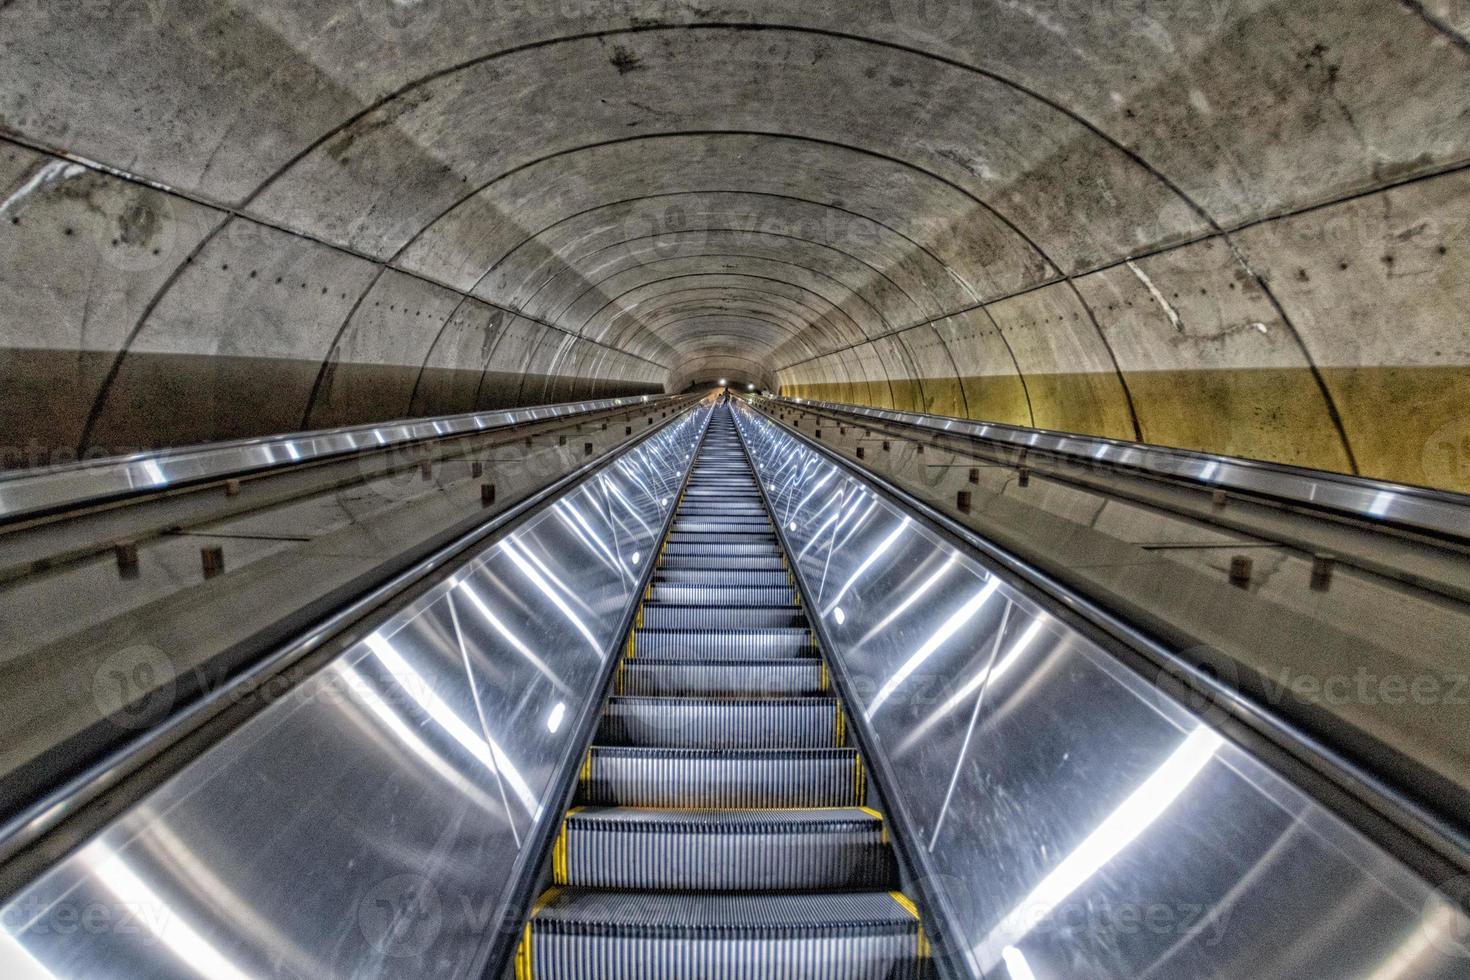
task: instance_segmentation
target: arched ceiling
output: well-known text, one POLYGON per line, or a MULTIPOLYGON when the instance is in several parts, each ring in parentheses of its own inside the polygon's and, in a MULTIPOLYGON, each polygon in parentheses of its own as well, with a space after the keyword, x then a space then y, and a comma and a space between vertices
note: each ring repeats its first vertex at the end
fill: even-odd
POLYGON ((784 390, 1373 471, 1384 451, 1366 418, 1375 380, 1341 371, 1452 369, 1460 386, 1470 344, 1444 318, 1463 286, 1393 301, 1412 308, 1410 334, 1395 341, 1363 270, 1379 275, 1397 234, 1429 221, 1426 275, 1455 279, 1470 151, 1470 14, 1453 0, 1206 0, 1025 3, 1017 0, 749 0, 720 6, 672 0, 99 0, 89 3, 13 0, 0 6, 0 193, 32 239, 13 238, 7 331, 16 383, 55 371, 35 351, 85 352, 63 380, 72 401, 54 437, 83 447, 136 437, 158 390, 209 389, 200 436, 226 435, 270 372, 282 380, 248 428, 291 427, 503 401, 651 389, 727 373, 784 390), (95 225, 82 256, 57 237, 80 196, 95 225), (38 287, 20 274, 60 265, 81 270, 38 287), (1203 420, 1220 412, 1260 431, 1250 439, 1203 420))

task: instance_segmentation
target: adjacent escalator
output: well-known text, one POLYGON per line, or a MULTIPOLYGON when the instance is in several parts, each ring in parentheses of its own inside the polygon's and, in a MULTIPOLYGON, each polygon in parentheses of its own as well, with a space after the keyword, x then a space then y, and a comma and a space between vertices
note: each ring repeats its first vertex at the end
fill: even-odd
POLYGON ((928 975, 929 949, 915 904, 898 890, 897 871, 884 818, 866 805, 865 764, 847 737, 846 721, 727 406, 712 418, 616 675, 615 688, 582 769, 575 804, 564 817, 552 858, 554 886, 539 899, 529 917, 515 963, 518 980, 621 980, 625 978, 841 978, 845 980, 906 980, 928 975))

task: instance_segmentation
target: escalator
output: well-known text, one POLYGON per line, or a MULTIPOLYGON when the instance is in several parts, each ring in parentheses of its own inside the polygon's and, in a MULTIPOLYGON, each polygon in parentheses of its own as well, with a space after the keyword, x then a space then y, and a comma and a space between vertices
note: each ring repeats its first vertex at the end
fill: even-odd
POLYGON ((517 980, 661 978, 841 978, 845 980, 907 980, 929 975, 929 950, 916 905, 899 890, 897 867, 882 814, 868 806, 864 762, 847 737, 847 724, 727 406, 719 407, 712 419, 615 676, 615 687, 582 768, 574 806, 564 816, 552 855, 552 884, 531 910, 516 958, 517 980))

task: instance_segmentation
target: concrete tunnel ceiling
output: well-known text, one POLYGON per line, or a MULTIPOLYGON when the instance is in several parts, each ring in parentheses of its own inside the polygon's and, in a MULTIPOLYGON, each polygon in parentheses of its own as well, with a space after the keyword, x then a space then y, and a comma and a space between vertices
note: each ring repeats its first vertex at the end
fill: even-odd
POLYGON ((1470 40, 1470 8, 1459 0, 1021 2, 1017 0, 742 2, 463 0, 150 0, 80 3, 16 0, 0 5, 0 423, 10 435, 6 465, 65 460, 70 455, 508 405, 660 391, 722 376, 796 396, 936 412, 1262 458, 1462 490, 1470 489, 1470 40))

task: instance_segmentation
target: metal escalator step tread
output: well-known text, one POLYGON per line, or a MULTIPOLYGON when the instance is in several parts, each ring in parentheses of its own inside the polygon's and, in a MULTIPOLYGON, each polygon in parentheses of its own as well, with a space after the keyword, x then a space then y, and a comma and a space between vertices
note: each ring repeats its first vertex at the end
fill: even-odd
POLYGON ((769 522, 759 523, 728 523, 707 519, 699 520, 677 520, 673 525, 674 535, 761 535, 771 538, 776 535, 775 528, 769 522))
POLYGON ((845 725, 836 698, 721 699, 692 697, 625 697, 611 697, 599 727, 595 743, 606 746, 627 746, 728 749, 826 748, 843 746, 845 725))
POLYGON ((660 569, 777 570, 786 570, 785 558, 778 552, 767 555, 729 556, 703 556, 663 555, 659 564, 660 569))
POLYGON ((812 695, 824 692, 831 686, 823 663, 815 657, 774 660, 747 659, 710 663, 701 661, 674 659, 651 659, 640 657, 620 665, 617 686, 618 693, 627 696, 667 696, 681 694, 696 696, 791 696, 812 695))
POLYGON ((616 891, 598 891, 564 888, 545 895, 527 928, 523 980, 569 980, 573 978, 689 980, 911 980, 924 974, 923 939, 918 920, 889 892, 847 892, 786 895, 616 891))
POLYGON ((677 629, 643 628, 634 631, 635 658, 682 659, 724 661, 742 659, 788 659, 815 656, 814 638, 810 630, 803 627, 755 629, 677 629))
POLYGON ((589 753, 579 789, 579 802, 586 804, 700 809, 715 808, 776 808, 862 805, 864 801, 864 776, 860 758, 854 749, 725 750, 594 746, 589 753))
POLYGON ((736 585, 689 583, 665 583, 655 582, 649 597, 651 601, 672 604, 706 605, 779 606, 795 606, 798 596, 795 586, 788 582, 784 584, 764 585, 736 585))
POLYGON ((747 587, 770 586, 788 586, 792 583, 789 573, 784 570, 697 569, 665 568, 658 569, 654 577, 655 588, 660 585, 739 586, 747 587))
POLYGON ((731 938, 741 932, 773 938, 812 930, 838 932, 890 931, 916 938, 919 920, 889 891, 762 895, 632 891, 609 891, 562 888, 542 898, 533 917, 534 924, 576 932, 581 927, 618 930, 627 935, 658 935, 666 930, 684 932, 689 939, 704 933, 709 938, 731 938))
POLYGON ((751 557, 780 556, 780 551, 774 540, 762 542, 740 543, 704 543, 679 541, 666 544, 664 550, 665 555, 693 557, 751 557))
POLYGON ((797 628, 806 624, 805 612, 798 606, 776 606, 758 607, 645 603, 639 615, 643 629, 742 629, 797 628))
POLYGON ((566 817, 556 852, 556 882, 581 887, 706 891, 880 889, 895 887, 896 871, 882 818, 874 811, 855 808, 792 810, 716 810, 690 811, 611 807, 576 809, 566 817))

